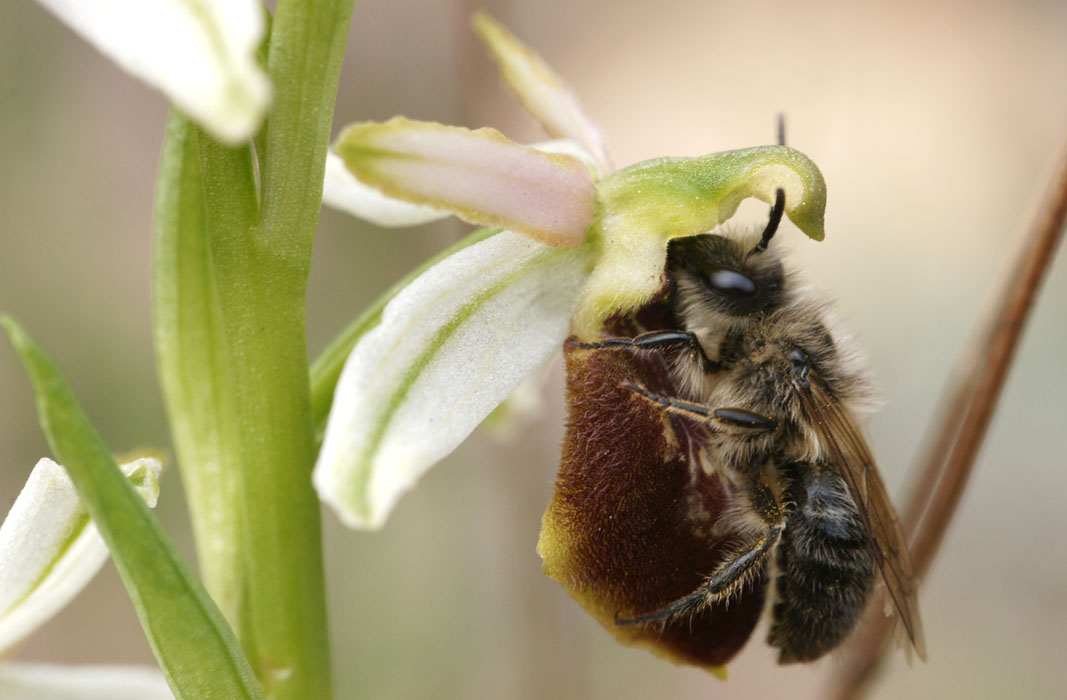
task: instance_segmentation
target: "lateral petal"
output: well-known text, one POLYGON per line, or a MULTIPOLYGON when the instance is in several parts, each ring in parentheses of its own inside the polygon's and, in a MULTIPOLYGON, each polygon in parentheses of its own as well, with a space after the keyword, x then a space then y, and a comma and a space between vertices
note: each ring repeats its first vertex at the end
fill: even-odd
POLYGON ((453 212, 470 223, 506 228, 553 247, 569 247, 581 243, 593 219, 597 196, 592 173, 582 161, 569 155, 548 153, 512 142, 493 129, 471 130, 398 117, 384 123, 358 123, 345 128, 333 148, 356 178, 393 198, 453 212))
POLYGON ((450 216, 452 212, 407 202, 386 196, 376 189, 363 184, 346 168, 342 159, 331 151, 327 153, 323 194, 323 203, 329 206, 370 222, 381 227, 403 227, 420 225, 450 216))

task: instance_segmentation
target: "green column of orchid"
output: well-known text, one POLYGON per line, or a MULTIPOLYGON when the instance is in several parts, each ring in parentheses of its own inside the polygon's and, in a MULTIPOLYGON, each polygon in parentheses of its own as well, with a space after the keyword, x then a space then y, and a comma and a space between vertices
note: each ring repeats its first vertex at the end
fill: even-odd
POLYGON ((267 63, 274 88, 273 105, 262 133, 256 138, 260 185, 257 194, 251 149, 227 149, 176 117, 168 134, 157 215, 156 311, 160 369, 177 447, 189 493, 204 579, 238 633, 246 653, 269 698, 314 700, 332 695, 319 510, 310 477, 316 451, 311 416, 305 324, 305 292, 320 204, 325 155, 352 0, 317 2, 280 0, 272 24, 267 63))

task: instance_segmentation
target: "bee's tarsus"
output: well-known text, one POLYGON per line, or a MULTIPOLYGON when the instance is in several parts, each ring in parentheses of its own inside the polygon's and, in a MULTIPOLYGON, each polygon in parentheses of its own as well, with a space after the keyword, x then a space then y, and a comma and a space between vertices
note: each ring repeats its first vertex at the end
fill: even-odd
POLYGON ((620 618, 617 612, 614 617, 614 623, 620 626, 641 624, 668 619, 692 612, 717 603, 728 604, 731 597, 740 591, 763 569, 766 559, 778 544, 785 526, 786 510, 780 506, 766 486, 758 486, 753 490, 762 497, 769 499, 774 505, 759 514, 765 519, 766 531, 750 545, 736 554, 691 593, 649 613, 631 618, 620 618))
POLYGON ((778 426, 778 421, 774 418, 739 408, 713 408, 704 404, 656 394, 633 382, 625 381, 619 385, 624 389, 634 392, 646 400, 657 405, 668 412, 703 421, 711 421, 728 426, 753 430, 774 431, 778 426))
POLYGON ((620 386, 639 395, 646 400, 669 412, 700 421, 705 421, 710 417, 712 409, 702 404, 671 397, 656 394, 641 386, 625 380, 620 386))
POLYGON ((734 408, 721 408, 713 410, 710 417, 715 421, 736 427, 772 431, 777 428, 778 423, 774 418, 755 413, 744 409, 734 408))
POLYGON ((590 350, 618 348, 653 351, 667 349, 672 347, 683 346, 696 355, 708 366, 716 365, 708 358, 696 335, 692 331, 676 330, 646 332, 631 338, 623 337, 606 338, 592 342, 584 342, 572 337, 567 340, 567 344, 573 347, 590 350))

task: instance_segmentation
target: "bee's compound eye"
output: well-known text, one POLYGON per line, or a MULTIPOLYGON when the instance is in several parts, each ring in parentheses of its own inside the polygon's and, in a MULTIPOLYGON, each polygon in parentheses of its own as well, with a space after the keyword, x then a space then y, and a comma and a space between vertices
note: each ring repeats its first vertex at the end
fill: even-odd
POLYGON ((721 268, 713 271, 709 274, 707 279, 710 286, 717 291, 734 297, 745 298, 756 296, 757 286, 749 277, 730 269, 721 268))

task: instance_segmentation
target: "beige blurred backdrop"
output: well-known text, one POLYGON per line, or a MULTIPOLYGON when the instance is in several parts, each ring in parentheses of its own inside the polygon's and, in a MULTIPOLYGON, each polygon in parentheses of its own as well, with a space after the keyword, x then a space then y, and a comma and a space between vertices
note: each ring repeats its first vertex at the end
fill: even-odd
MULTIPOLYGON (((663 155, 692 155, 773 142, 776 112, 788 114, 789 142, 819 163, 830 188, 826 242, 810 243, 790 225, 782 234, 807 279, 831 291, 867 348, 887 400, 869 432, 891 491, 900 492, 948 371, 966 349, 976 324, 1008 272, 1007 264, 1067 129, 1067 4, 1061 0, 794 2, 492 0, 482 3, 566 75, 605 130, 617 165, 663 155)), ((726 685, 700 671, 672 666, 643 651, 620 647, 541 572, 534 545, 555 472, 564 409, 558 365, 544 391, 543 410, 504 444, 478 433, 422 481, 379 534, 346 532, 330 512, 324 514, 338 698, 816 698, 836 658, 801 668, 779 669, 760 638, 738 657, 726 685)), ((154 182, 167 108, 163 98, 123 74, 32 2, 0 8, 0 308, 17 316, 63 365, 93 420, 114 450, 169 445, 153 360, 150 312, 151 214, 154 182)), ((1067 698, 1067 384, 1067 264, 1061 252, 1035 312, 971 486, 921 596, 931 658, 912 669, 896 654, 874 698, 1067 698)), ((543 136, 501 86, 467 27, 472 1, 359 0, 356 7, 336 113, 336 125, 398 114, 473 127, 491 125, 520 141, 543 136)), ((324 210, 309 290, 309 344, 313 355, 381 290, 466 230, 456 222, 429 229, 384 231, 324 210)), ((84 594, 22 647, 16 658, 72 663, 153 661, 120 583, 110 565, 84 594)), ((7 344, 0 341, 0 498, 7 508, 37 458, 47 453, 21 366, 7 344)), ((158 513, 187 556, 193 557, 178 472, 166 473, 158 513)), ((751 205, 741 215, 760 219, 766 207, 751 205)))

